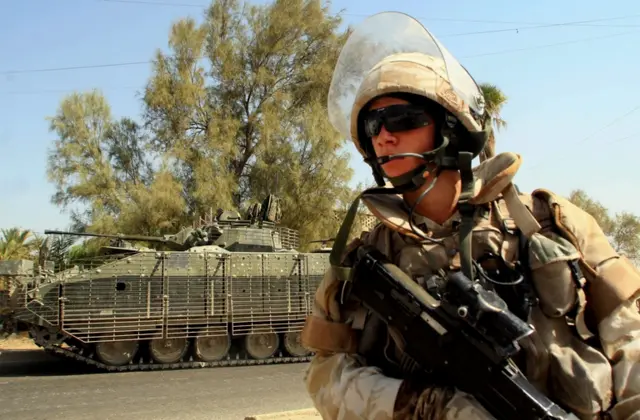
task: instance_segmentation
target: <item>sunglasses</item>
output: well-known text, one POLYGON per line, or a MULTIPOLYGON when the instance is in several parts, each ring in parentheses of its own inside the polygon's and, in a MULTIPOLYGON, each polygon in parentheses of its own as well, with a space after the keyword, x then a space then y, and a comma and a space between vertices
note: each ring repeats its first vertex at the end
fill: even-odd
POLYGON ((365 134, 369 137, 378 136, 383 125, 390 132, 396 132, 409 130, 429 125, 430 121, 427 113, 424 108, 416 105, 408 104, 398 104, 369 111, 363 118, 363 122, 365 134))

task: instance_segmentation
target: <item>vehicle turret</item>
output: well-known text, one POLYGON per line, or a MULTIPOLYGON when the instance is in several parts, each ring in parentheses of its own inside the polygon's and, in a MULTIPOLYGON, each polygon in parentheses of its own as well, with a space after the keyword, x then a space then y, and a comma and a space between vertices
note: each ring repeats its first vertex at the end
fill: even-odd
POLYGON ((173 251, 187 251, 197 247, 213 245, 234 252, 274 252, 295 250, 299 245, 298 231, 278 226, 282 215, 279 199, 271 194, 262 203, 256 203, 249 207, 244 219, 239 212, 230 210, 224 211, 219 211, 215 219, 210 220, 198 227, 187 227, 174 234, 169 234, 161 236, 149 236, 130 234, 113 234, 82 232, 74 232, 55 230, 45 230, 45 235, 54 234, 109 238, 115 240, 109 246, 101 248, 126 253, 140 251, 125 241, 140 241, 161 244, 173 251))

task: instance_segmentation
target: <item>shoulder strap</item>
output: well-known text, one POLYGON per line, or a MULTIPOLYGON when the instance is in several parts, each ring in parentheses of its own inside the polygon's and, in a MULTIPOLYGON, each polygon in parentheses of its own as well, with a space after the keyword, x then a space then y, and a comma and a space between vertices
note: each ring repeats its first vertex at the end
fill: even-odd
POLYGON ((534 234, 541 230, 540 224, 530 210, 521 200, 512 182, 503 190, 502 195, 508 210, 510 217, 514 220, 515 224, 528 239, 534 234))
POLYGON ((351 271, 350 267, 342 265, 342 262, 350 233, 356 217, 358 208, 362 199, 365 194, 399 194, 395 188, 379 187, 375 187, 364 191, 358 195, 351 205, 344 218, 340 228, 335 238, 329 258, 331 267, 337 279, 341 282, 348 281, 351 271))

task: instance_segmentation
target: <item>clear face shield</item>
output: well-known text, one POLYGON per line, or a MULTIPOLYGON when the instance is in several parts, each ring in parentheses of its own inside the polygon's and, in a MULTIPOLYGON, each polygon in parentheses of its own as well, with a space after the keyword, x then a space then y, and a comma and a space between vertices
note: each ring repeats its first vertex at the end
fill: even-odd
POLYGON ((360 85, 375 65, 388 56, 400 53, 417 53, 430 56, 442 63, 441 72, 449 82, 455 93, 467 103, 472 111, 480 116, 484 111, 484 102, 480 88, 469 74, 451 54, 420 22, 408 15, 398 12, 383 12, 367 18, 356 27, 347 40, 339 56, 333 75, 328 95, 328 109, 329 119, 334 128, 346 138, 351 138, 350 130, 352 109, 360 85))

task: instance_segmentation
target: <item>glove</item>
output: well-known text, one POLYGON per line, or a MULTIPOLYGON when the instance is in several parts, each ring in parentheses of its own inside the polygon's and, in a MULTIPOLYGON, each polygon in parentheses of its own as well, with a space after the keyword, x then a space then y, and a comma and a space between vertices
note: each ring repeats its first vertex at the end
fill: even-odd
POLYGON ((393 420, 433 420, 445 418, 446 410, 448 404, 455 394, 455 388, 446 386, 438 386, 428 385, 423 381, 412 379, 403 381, 399 389, 395 402, 393 420))
POLYGON ((393 420, 496 420, 472 395, 458 390, 452 386, 436 386, 432 383, 428 384, 419 380, 404 380, 401 385, 395 401, 393 420))

